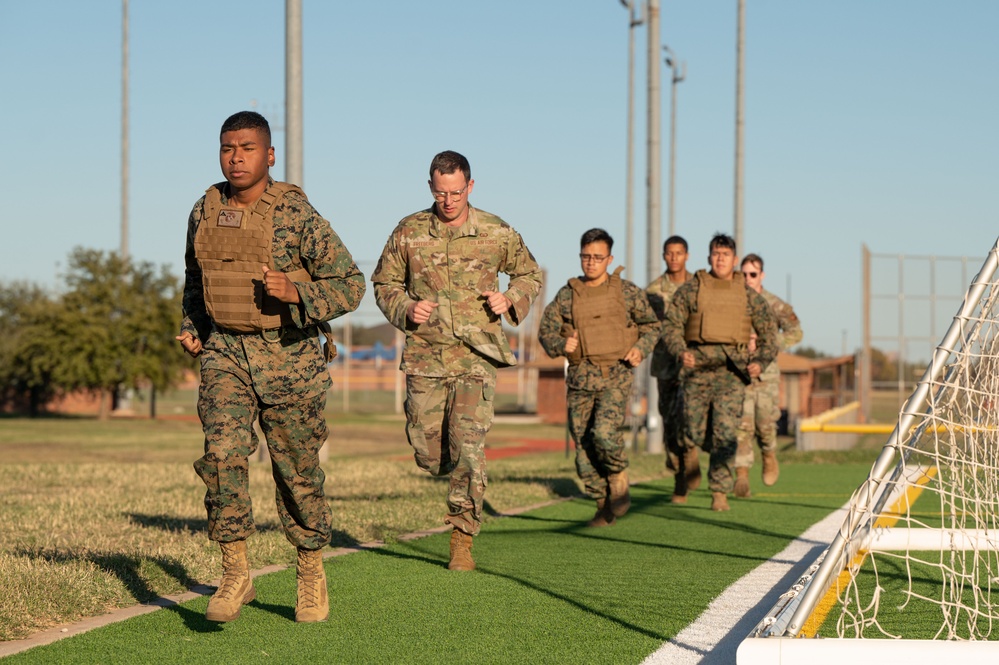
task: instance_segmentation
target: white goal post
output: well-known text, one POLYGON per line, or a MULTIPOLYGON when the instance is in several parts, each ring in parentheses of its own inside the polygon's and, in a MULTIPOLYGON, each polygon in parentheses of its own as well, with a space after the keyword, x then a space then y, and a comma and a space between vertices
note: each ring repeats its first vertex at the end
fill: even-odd
POLYGON ((873 662, 882 658, 902 659, 908 664, 958 659, 964 662, 999 662, 999 242, 998 238, 910 398, 901 407, 896 425, 866 479, 852 495, 843 524, 830 545, 754 629, 738 649, 738 664, 794 662, 820 663, 873 662), (940 617, 929 640, 924 620, 918 640, 906 634, 906 618, 897 618, 899 611, 914 610, 926 602, 930 618, 940 617), (813 636, 825 613, 836 620, 836 634, 820 639, 799 639, 813 636))

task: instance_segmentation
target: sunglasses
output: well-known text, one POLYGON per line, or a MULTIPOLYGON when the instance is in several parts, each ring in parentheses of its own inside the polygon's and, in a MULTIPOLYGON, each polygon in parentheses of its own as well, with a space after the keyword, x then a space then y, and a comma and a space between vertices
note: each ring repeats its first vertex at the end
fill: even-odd
POLYGON ((759 272, 748 272, 748 271, 744 273, 744 274, 749 277, 755 279, 759 274, 759 272))

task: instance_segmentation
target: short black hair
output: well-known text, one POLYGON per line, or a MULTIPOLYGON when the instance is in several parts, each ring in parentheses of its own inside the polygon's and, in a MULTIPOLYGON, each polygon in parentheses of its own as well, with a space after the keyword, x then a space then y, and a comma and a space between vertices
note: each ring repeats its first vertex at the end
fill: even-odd
POLYGON ((262 131, 266 138, 268 148, 271 147, 271 132, 268 121, 261 114, 251 111, 240 111, 228 117, 223 124, 220 133, 220 141, 223 134, 227 132, 243 130, 244 129, 256 129, 262 131))
POLYGON ((709 244, 709 251, 719 248, 726 248, 732 250, 733 254, 737 254, 735 239, 726 234, 720 233, 716 233, 711 240, 709 244))
POLYGON ((761 272, 764 268, 764 262, 761 256, 754 253, 750 253, 745 256, 739 266, 745 265, 746 263, 759 264, 761 272))
POLYGON ((685 252, 689 253, 689 249, 687 241, 682 237, 678 235, 673 235, 666 239, 663 245, 663 252, 665 253, 669 245, 679 244, 683 246, 685 252))
POLYGON ((582 236, 580 242, 580 248, 584 247, 589 244, 596 242, 605 242, 608 247, 608 251, 612 250, 613 244, 613 239, 608 232, 600 228, 594 228, 585 232, 582 236))
POLYGON ((465 178, 466 182, 470 182, 471 178, 470 164, 464 156, 454 151, 447 150, 437 154, 433 159, 431 163, 429 172, 431 180, 435 171, 445 175, 451 174, 461 170, 465 178))

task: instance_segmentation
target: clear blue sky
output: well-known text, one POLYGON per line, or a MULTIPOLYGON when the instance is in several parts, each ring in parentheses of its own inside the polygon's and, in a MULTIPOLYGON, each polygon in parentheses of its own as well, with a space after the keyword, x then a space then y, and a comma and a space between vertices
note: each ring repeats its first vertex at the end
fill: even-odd
MULTIPOLYGON (((369 275, 389 233, 400 217, 429 205, 426 169, 434 153, 455 149, 469 157, 476 183, 472 204, 502 216, 519 230, 548 274, 547 299, 577 270, 578 236, 589 227, 603 226, 616 238, 615 263, 624 263, 627 12, 616 0, 526 0, 327 2, 304 0, 304 188, 369 275)), ((767 288, 791 299, 803 323, 806 344, 834 354, 860 343, 860 255, 864 242, 876 253, 974 257, 972 274, 999 234, 999 48, 999 2, 904 0, 747 0, 746 49, 745 248, 767 259, 767 288)), ((57 288, 68 251, 79 245, 116 250, 120 243, 121 3, 114 0, 0 0, 0 108, 7 134, 2 171, 4 197, 0 281, 26 280, 57 288)), ((226 116, 255 104, 281 129, 284 93, 284 4, 281 0, 132 2, 130 6, 131 123, 130 254, 182 273, 186 215, 205 188, 219 179, 217 130, 226 116)), ((710 235, 733 231, 736 0, 661 0, 661 38, 687 63, 687 79, 678 88, 676 229, 691 242, 691 268, 704 267, 710 235)), ((637 30, 635 261, 625 275, 645 285, 645 262, 645 30, 637 30)), ((661 239, 666 236, 669 105, 669 71, 663 67, 663 206, 661 239)), ((371 325, 382 320, 368 297, 358 320, 371 325)), ((276 131, 277 178, 283 177, 284 136, 276 131)))

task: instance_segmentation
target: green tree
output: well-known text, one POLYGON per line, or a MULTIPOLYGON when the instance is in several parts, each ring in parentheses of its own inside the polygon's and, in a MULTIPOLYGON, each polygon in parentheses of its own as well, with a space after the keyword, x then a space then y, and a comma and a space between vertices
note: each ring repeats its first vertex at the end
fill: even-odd
POLYGON ((44 378, 52 386, 66 392, 84 390, 101 396, 101 418, 107 417, 106 397, 109 393, 114 398, 121 387, 135 388, 147 383, 160 390, 176 385, 184 369, 192 363, 173 338, 179 328, 182 290, 179 280, 164 266, 158 270, 148 262, 134 263, 116 254, 76 247, 70 254, 65 279, 66 290, 56 302, 30 309, 18 324, 18 343, 13 350, 18 361, 29 368, 28 374, 38 383, 44 378))
POLYGON ((22 408, 26 404, 30 414, 35 415, 55 394, 57 390, 53 380, 54 357, 40 357, 32 354, 28 348, 38 333, 33 324, 37 321, 50 318, 58 304, 41 287, 25 282, 16 282, 9 284, 0 284, 0 402, 12 408, 22 408))
POLYGON ((812 347, 799 347, 794 351, 794 355, 811 359, 820 359, 829 357, 827 354, 812 347))

